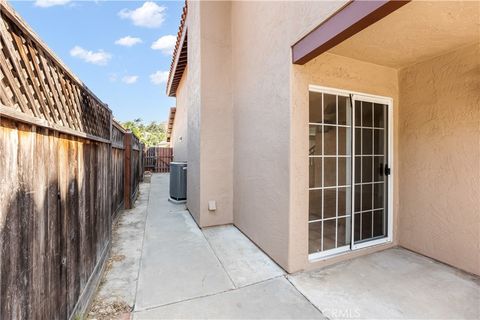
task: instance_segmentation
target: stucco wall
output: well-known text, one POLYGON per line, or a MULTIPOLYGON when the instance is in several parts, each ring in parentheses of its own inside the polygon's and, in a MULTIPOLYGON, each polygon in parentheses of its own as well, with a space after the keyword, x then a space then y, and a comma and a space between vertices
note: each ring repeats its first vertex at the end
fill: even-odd
MULTIPOLYGON (((396 152, 398 143, 398 113, 399 107, 398 100, 398 73, 395 69, 336 55, 326 53, 302 66, 292 65, 292 95, 291 164, 291 175, 296 178, 291 180, 291 190, 297 191, 290 194, 291 200, 290 258, 290 268, 294 270, 317 267, 323 264, 337 262, 346 258, 352 258, 352 254, 340 256, 339 258, 308 264, 308 167, 308 155, 309 89, 309 84, 389 97, 393 99, 394 125, 393 131, 394 147, 394 163, 397 163, 398 156, 396 152)), ((393 198, 394 210, 393 214, 394 226, 397 226, 398 214, 398 167, 393 165, 394 190, 393 198)), ((355 256, 385 248, 385 246, 380 246, 376 248, 362 250, 355 252, 355 256)), ((398 235, 395 227, 394 229, 394 244, 398 235)))
MULTIPOLYGON (((296 271, 298 263, 290 264, 289 259, 289 238, 292 234, 290 227, 291 212, 298 210, 290 204, 291 179, 298 179, 291 171, 290 152, 293 145, 290 130, 292 108, 290 92, 291 74, 291 51, 290 46, 344 4, 344 2, 304 2, 234 1, 232 5, 232 44, 234 127, 234 224, 288 271, 296 271)), ((302 139, 307 140, 307 132, 302 139)))
POLYGON ((188 139, 187 132, 188 128, 187 124, 188 120, 188 112, 187 107, 188 92, 186 89, 186 83, 188 75, 188 68, 186 68, 183 74, 177 90, 176 105, 176 110, 173 128, 172 130, 170 143, 173 149, 174 155, 174 161, 188 161, 187 151, 188 147, 188 139))
POLYGON ((188 143, 187 148, 188 167, 187 176, 187 206, 192 215, 198 223, 200 216, 200 147, 201 140, 200 137, 201 130, 200 125, 200 116, 201 107, 200 92, 202 87, 200 72, 201 53, 200 46, 200 2, 196 1, 189 1, 188 6, 188 12, 186 24, 188 29, 188 76, 186 80, 186 95, 188 98, 186 103, 187 107, 187 121, 188 125, 187 136, 188 143))
MULTIPOLYGON (((187 21, 188 35, 188 74, 184 85, 182 80, 177 91, 177 102, 181 105, 185 104, 187 108, 186 116, 188 120, 187 141, 188 176, 187 183, 187 206, 195 220, 200 227, 233 223, 233 120, 231 90, 230 2, 209 2, 189 1, 189 5, 187 21), (216 211, 210 211, 208 207, 209 201, 216 201, 216 211)), ((184 115, 177 114, 178 119, 184 115)))
POLYGON ((201 2, 200 10, 201 18, 201 81, 202 85, 201 92, 201 187, 200 212, 201 217, 199 223, 201 227, 233 223, 233 122, 231 75, 231 36, 230 29, 231 25, 230 16, 231 2, 212 2, 201 2), (208 201, 216 201, 216 211, 208 211, 208 201))
POLYGON ((400 120, 400 170, 401 174, 400 195, 400 245, 473 273, 480 274, 480 68, 480 46, 476 44, 403 69, 399 74, 401 99, 400 120))

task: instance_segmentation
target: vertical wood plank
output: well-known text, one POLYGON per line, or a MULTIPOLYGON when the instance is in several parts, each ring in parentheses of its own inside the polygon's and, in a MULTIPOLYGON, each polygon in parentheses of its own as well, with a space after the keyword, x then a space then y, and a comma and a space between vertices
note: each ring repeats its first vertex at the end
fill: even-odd
POLYGON ((78 238, 79 246, 79 261, 80 291, 84 288, 88 279, 89 272, 86 260, 87 260, 87 256, 85 255, 86 241, 86 204, 85 181, 85 173, 84 150, 85 141, 82 140, 77 143, 77 165, 78 175, 77 179, 78 201, 78 216, 79 240, 78 238))
POLYGON ((69 299, 68 282, 67 284, 68 274, 67 262, 68 224, 67 226, 69 212, 68 203, 68 181, 69 175, 68 152, 69 145, 67 136, 62 134, 59 135, 58 150, 58 182, 60 201, 60 206, 58 222, 58 230, 60 239, 59 244, 60 266, 61 266, 59 274, 60 276, 56 290, 58 290, 60 303, 59 305, 60 313, 66 317, 69 313, 69 299))
POLYGON ((91 159, 91 143, 88 141, 86 141, 83 148, 84 178, 85 182, 84 184, 85 192, 84 190, 85 198, 85 231, 84 239, 85 237, 85 242, 83 250, 83 254, 85 258, 84 262, 86 270, 90 270, 91 266, 90 260, 92 256, 93 247, 92 238, 92 234, 94 231, 91 215, 95 214, 94 213, 93 208, 93 202, 92 175, 94 171, 91 159))
POLYGON ((33 161, 34 153, 35 133, 30 125, 18 124, 19 143, 18 166, 19 178, 18 182, 19 186, 18 201, 18 234, 16 238, 20 250, 19 267, 15 272, 18 276, 16 283, 14 285, 21 293, 21 297, 19 303, 21 310, 21 314, 26 318, 34 318, 34 291, 33 264, 33 244, 34 240, 33 235, 33 219, 35 212, 35 205, 33 197, 34 190, 33 181, 33 161))
POLYGON ((47 164, 48 170, 48 229, 47 233, 48 239, 48 247, 46 256, 47 260, 47 269, 46 273, 48 281, 47 292, 49 296, 47 305, 49 311, 45 317, 51 319, 62 316, 62 301, 61 297, 62 291, 58 290, 61 283, 61 275, 62 269, 61 258, 61 243, 60 238, 61 232, 59 228, 61 216, 59 208, 58 170, 59 161, 58 154, 58 133, 50 132, 48 139, 48 160, 47 164))
POLYGON ((95 169, 93 173, 93 182, 92 186, 94 191, 92 200, 94 205, 94 210, 91 215, 92 219, 92 244, 93 248, 92 255, 92 259, 96 260, 99 255, 99 236, 98 229, 99 231, 98 215, 96 214, 100 209, 100 203, 101 199, 100 194, 100 189, 101 185, 99 177, 100 176, 98 163, 99 159, 98 154, 98 143, 93 141, 92 146, 92 165, 95 169))
POLYGON ((124 165, 125 170, 124 173, 125 177, 124 186, 124 205, 126 209, 131 209, 131 161, 132 133, 126 133, 124 137, 124 165))
POLYGON ((22 315, 19 309, 18 298, 19 293, 16 289, 16 283, 17 267, 19 252, 18 244, 15 240, 15 235, 18 234, 18 223, 17 225, 18 214, 18 133, 16 125, 13 121, 0 117, 0 163, 5 164, 0 167, 0 226, 1 230, 0 237, 0 301, 0 319, 11 319, 22 315))
POLYGON ((32 218, 33 222, 33 245, 32 278, 33 282, 31 285, 33 292, 32 306, 33 310, 32 314, 33 318, 38 319, 45 318, 47 311, 47 291, 48 275, 46 272, 46 257, 48 221, 48 199, 47 195, 48 189, 48 176, 47 163, 43 161, 38 161, 38 159, 46 159, 48 156, 48 130, 36 127, 34 151, 32 155, 33 159, 33 167, 32 176, 34 180, 33 185, 33 198, 35 206, 34 214, 32 218))
POLYGON ((78 216, 79 212, 78 203, 78 186, 77 179, 78 175, 77 152, 77 138, 68 140, 68 183, 67 202, 67 270, 68 314, 71 314, 80 291, 79 282, 79 227, 78 229, 79 221, 78 216))

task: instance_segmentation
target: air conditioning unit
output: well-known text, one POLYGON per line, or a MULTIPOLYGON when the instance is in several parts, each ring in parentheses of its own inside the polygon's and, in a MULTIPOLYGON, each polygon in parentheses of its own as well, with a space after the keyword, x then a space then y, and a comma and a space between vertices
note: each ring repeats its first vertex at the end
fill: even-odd
POLYGON ((182 203, 186 202, 187 190, 187 162, 170 162, 170 196, 169 200, 175 203, 182 203))

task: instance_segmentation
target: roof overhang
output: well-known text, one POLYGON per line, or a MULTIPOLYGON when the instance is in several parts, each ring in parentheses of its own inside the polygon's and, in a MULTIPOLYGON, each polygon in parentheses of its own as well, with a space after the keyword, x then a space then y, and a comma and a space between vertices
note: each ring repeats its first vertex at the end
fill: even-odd
POLYGON ((187 65, 188 47, 188 43, 187 38, 188 34, 186 25, 187 9, 187 2, 185 2, 179 28, 176 45, 173 53, 171 66, 167 83, 166 92, 168 96, 172 97, 176 97, 176 91, 177 89, 185 69, 187 65))
POLYGON ((170 109, 168 122, 167 125, 167 142, 170 142, 171 138, 171 134, 172 134, 175 117, 176 111, 176 107, 171 107, 170 109))
POLYGON ((408 0, 377 0, 373 1, 363 0, 352 0, 308 34, 292 46, 292 63, 302 65, 330 49, 381 19, 408 3, 408 0))
POLYGON ((383 19, 356 34, 328 51, 328 53, 399 70, 423 61, 427 61, 454 51, 479 43, 480 35, 480 2, 466 1, 413 1, 392 13, 383 19))

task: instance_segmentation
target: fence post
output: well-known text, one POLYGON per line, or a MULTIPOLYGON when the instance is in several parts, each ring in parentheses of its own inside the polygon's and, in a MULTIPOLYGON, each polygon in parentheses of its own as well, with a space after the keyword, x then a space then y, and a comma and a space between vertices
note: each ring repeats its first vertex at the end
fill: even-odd
POLYGON ((140 144, 139 157, 139 168, 138 166, 139 174, 139 178, 140 182, 143 182, 143 175, 145 170, 144 169, 144 152, 145 146, 142 142, 142 144, 140 144))
MULTIPOLYGON (((109 150, 108 155, 108 164, 107 175, 108 183, 109 187, 110 187, 112 191, 114 187, 113 182, 113 177, 115 173, 111 171, 113 167, 112 165, 113 149, 113 115, 111 111, 109 115, 110 129, 109 137, 110 143, 108 149, 109 150)), ((113 223, 112 219, 113 213, 112 206, 113 200, 112 193, 107 191, 108 203, 108 211, 109 223, 108 221, 109 229, 108 227, 109 235, 109 240, 113 239, 112 238, 112 229, 113 223)), ((108 108, 108 104, 104 106, 108 108)))
POLYGON ((132 192, 131 187, 132 163, 131 165, 132 151, 132 132, 127 132, 124 136, 124 158, 125 156, 124 163, 124 205, 125 209, 132 209, 131 196, 132 192))

